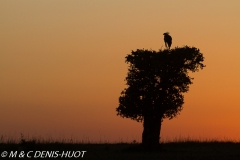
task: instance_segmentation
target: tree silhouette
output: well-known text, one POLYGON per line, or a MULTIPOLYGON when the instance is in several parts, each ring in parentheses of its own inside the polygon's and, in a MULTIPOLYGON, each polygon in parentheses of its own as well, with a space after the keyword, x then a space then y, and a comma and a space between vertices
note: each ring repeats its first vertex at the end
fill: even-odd
POLYGON ((205 67, 203 63, 204 57, 197 48, 185 46, 181 48, 176 47, 176 48, 169 50, 159 50, 158 52, 151 50, 138 49, 125 57, 126 61, 129 65, 128 72, 126 79, 126 84, 128 87, 123 90, 119 98, 119 105, 116 109, 118 115, 124 118, 130 118, 139 122, 143 122, 142 145, 147 148, 153 148, 159 145, 161 124, 164 118, 168 118, 171 119, 178 115, 182 109, 182 106, 184 102, 184 98, 183 94, 189 90, 189 86, 192 82, 193 78, 189 77, 188 73, 189 71, 194 72, 205 67))

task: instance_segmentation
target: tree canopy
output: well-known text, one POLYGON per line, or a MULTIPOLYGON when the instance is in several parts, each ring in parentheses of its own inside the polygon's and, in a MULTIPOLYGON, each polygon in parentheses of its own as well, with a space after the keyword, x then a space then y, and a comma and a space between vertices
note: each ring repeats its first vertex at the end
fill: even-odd
POLYGON ((127 77, 126 78, 126 84, 128 87, 123 90, 119 99, 119 105, 116 110, 118 115, 122 117, 129 118, 140 122, 144 120, 144 116, 153 116, 158 115, 162 118, 167 118, 171 119, 180 113, 183 107, 182 106, 184 102, 184 98, 183 94, 189 90, 189 86, 192 82, 193 78, 188 75, 188 71, 195 72, 199 70, 206 66, 203 63, 204 59, 203 55, 200 50, 194 47, 185 46, 181 48, 177 47, 173 49, 169 50, 159 50, 159 51, 139 49, 133 51, 125 57, 127 63, 129 64, 127 77))

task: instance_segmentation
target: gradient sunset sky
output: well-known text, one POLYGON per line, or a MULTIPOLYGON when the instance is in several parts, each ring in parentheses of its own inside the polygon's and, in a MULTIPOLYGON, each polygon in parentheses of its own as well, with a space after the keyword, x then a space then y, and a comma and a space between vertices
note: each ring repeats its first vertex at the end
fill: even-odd
POLYGON ((198 139, 225 139, 240 140, 240 4, 240 0, 220 0, 216 1, 200 0, 100 0, 0 0, 0 135, 19 138, 21 133, 27 136, 48 137, 55 139, 68 139, 72 138, 80 140, 117 142, 122 141, 141 141, 142 129, 142 124, 116 115, 116 109, 121 91, 126 87, 124 80, 127 74, 127 65, 124 57, 133 50, 146 48, 155 50, 164 49, 163 33, 168 31, 173 39, 172 48, 187 45, 199 48, 205 59, 204 63, 206 67, 202 70, 191 75, 195 78, 189 90, 185 95, 184 109, 178 117, 171 120, 164 120, 162 125, 161 136, 165 141, 180 137, 188 137, 198 139))

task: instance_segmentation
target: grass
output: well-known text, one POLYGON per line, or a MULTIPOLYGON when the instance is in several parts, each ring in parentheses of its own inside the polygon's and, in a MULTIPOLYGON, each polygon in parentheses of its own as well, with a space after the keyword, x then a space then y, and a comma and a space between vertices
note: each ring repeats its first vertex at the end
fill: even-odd
MULTIPOLYGON (((158 159, 167 160, 236 160, 240 160, 240 142, 234 142, 226 140, 225 141, 211 140, 201 140, 181 139, 177 139, 174 141, 170 141, 161 143, 159 149, 151 152, 142 150, 141 144, 135 142, 133 143, 88 143, 74 142, 71 140, 58 142, 53 140, 49 141, 38 139, 24 139, 23 134, 18 142, 11 140, 3 142, 3 138, 0 138, 0 154, 4 151, 15 151, 19 150, 19 146, 25 146, 28 150, 39 151, 87 151, 83 158, 79 158, 77 159, 100 160, 134 160, 132 159, 141 160, 160 160, 158 159)), ((63 159, 61 158, 53 158, 56 159, 63 159)))

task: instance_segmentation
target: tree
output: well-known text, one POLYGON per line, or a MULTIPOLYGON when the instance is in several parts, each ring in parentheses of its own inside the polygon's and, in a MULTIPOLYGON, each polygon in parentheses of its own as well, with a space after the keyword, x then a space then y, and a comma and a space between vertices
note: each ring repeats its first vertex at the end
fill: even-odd
POLYGON ((138 49, 125 57, 126 61, 129 65, 126 80, 126 84, 128 87, 123 90, 119 98, 119 105, 116 109, 118 115, 124 118, 130 118, 139 122, 143 122, 142 145, 147 148, 153 148, 159 145, 161 126, 163 119, 167 118, 171 119, 177 116, 183 108, 184 98, 183 94, 189 90, 189 86, 192 82, 193 78, 189 77, 188 71, 195 72, 200 70, 198 69, 202 69, 206 66, 203 63, 204 57, 198 48, 185 46, 181 48, 176 47, 176 48, 169 50, 159 50, 158 52, 151 50, 138 49))

